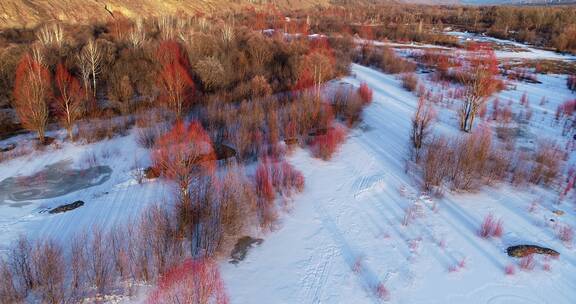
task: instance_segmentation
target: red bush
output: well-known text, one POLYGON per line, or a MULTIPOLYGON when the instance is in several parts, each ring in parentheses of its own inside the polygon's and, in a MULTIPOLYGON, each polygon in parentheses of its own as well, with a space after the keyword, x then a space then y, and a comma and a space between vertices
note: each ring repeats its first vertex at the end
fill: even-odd
POLYGON ((365 83, 363 82, 358 89, 358 93, 360 96, 364 104, 367 105, 371 103, 372 102, 373 92, 371 88, 365 83))
POLYGON ((321 134, 316 136, 313 141, 311 145, 314 156, 322 159, 327 160, 335 153, 339 145, 344 141, 345 137, 345 131, 344 127, 340 126, 336 126, 332 128, 329 128, 325 134, 321 134))
POLYGON ((561 116, 571 117, 576 111, 576 99, 572 100, 569 100, 558 106, 556 113, 556 117, 557 121, 561 116))
POLYGON ((467 132, 471 131, 474 124, 474 118, 480 108, 487 100, 489 96, 503 88, 503 82, 496 77, 498 74, 498 62, 493 50, 490 46, 479 44, 471 44, 465 58, 467 59, 457 73, 456 76, 460 83, 464 85, 465 91, 463 104, 459 112, 460 125, 460 129, 467 132))
POLYGON ((390 294, 389 292, 383 283, 379 283, 374 289, 374 292, 377 298, 384 300, 389 300, 390 296, 390 294))
POLYGON ((183 122, 178 122, 171 130, 157 139, 152 155, 152 159, 155 169, 165 177, 176 182, 180 188, 180 192, 187 193, 193 179, 200 175, 213 173, 215 163, 215 159, 213 147, 210 138, 199 122, 193 122, 187 126, 183 122))
POLYGON ((272 201, 275 195, 274 190, 274 182, 271 175, 269 168, 266 161, 261 162, 257 168, 255 176, 257 191, 258 196, 268 201, 272 201))
POLYGON ((492 119, 494 120, 498 120, 499 116, 500 110, 499 104, 500 102, 498 98, 497 98, 495 99, 494 99, 492 104, 493 108, 492 113, 492 119))
POLYGON ((178 43, 174 41, 163 41, 159 46, 157 52, 157 57, 162 66, 158 80, 161 93, 161 100, 167 108, 173 111, 178 117, 182 117, 186 109, 190 104, 194 93, 195 87, 192 79, 188 71, 190 65, 187 58, 178 43))
POLYGON ((191 77, 186 70, 181 64, 175 62, 173 63, 169 63, 164 66, 159 76, 159 85, 162 93, 161 98, 166 107, 174 112, 178 117, 182 117, 184 113, 183 113, 189 105, 194 92, 194 84, 191 77))
POLYGON ((528 106, 529 104, 529 100, 526 92, 521 96, 520 103, 520 104, 524 106, 528 106))
POLYGON ((510 264, 505 267, 505 274, 508 275, 514 275, 515 273, 515 269, 514 265, 510 264))
POLYGON ((519 266, 522 270, 529 271, 533 270, 535 266, 535 260, 533 254, 531 254, 521 258, 521 260, 519 262, 519 266))
POLYGON ((315 83, 311 72, 307 69, 303 69, 299 75, 298 79, 296 83, 293 88, 294 91, 299 91, 307 89, 313 87, 315 83))
POLYGON ((261 162, 257 168, 255 176, 257 200, 257 210, 261 225, 265 227, 271 225, 276 217, 276 212, 274 202, 275 193, 274 188, 273 180, 268 166, 265 161, 261 162))
POLYGON ((285 193, 289 195, 293 189, 300 192, 304 189, 304 178, 301 172, 297 170, 291 165, 285 161, 281 162, 276 162, 271 165, 272 172, 273 184, 277 191, 281 193, 285 193))
POLYGON ((277 162, 265 158, 258 166, 255 173, 256 193, 258 197, 258 210, 262 225, 266 226, 273 222, 276 214, 275 209, 274 200, 276 192, 282 195, 290 196, 293 191, 300 192, 304 189, 304 177, 301 172, 297 170, 291 165, 285 161, 277 162))
POLYGON ((503 232, 503 224, 501 219, 497 220, 496 221, 494 217, 491 213, 484 218, 484 219, 480 229, 479 234, 482 238, 497 237, 501 237, 503 232))
POLYGON ((150 304, 171 304, 175 303, 198 304, 212 303, 217 304, 228 304, 229 300, 217 266, 213 261, 205 259, 197 259, 199 260, 188 259, 181 264, 171 269, 161 277, 155 290, 149 296, 146 302, 150 304))
POLYGON ((355 260, 353 265, 352 266, 352 270, 355 274, 359 274, 362 270, 363 266, 363 257, 361 256, 357 256, 355 260))
POLYGON ((560 240, 568 244, 572 242, 574 238, 574 231, 572 227, 566 224, 562 225, 560 225, 557 229, 557 235, 560 240))

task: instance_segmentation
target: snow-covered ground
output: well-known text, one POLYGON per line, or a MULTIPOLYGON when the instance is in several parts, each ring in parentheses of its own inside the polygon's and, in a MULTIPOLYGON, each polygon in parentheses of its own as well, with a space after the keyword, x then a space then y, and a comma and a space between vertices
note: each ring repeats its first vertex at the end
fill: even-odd
MULTIPOLYGON (((341 81, 357 85, 364 80, 374 91, 374 103, 365 110, 364 126, 353 131, 337 155, 329 162, 313 159, 306 151, 300 150, 289 158, 306 176, 306 190, 295 199, 293 212, 284 217, 279 230, 268 235, 262 245, 251 250, 246 259, 237 265, 222 263, 222 271, 233 303, 379 303, 378 288, 382 283, 388 291, 390 303, 573 303, 576 298, 576 261, 573 248, 560 242, 556 237, 550 220, 575 224, 574 204, 554 205, 556 194, 535 187, 517 188, 506 186, 487 188, 476 194, 447 194, 441 199, 423 196, 413 178, 405 173, 411 115, 415 111, 416 97, 402 88, 398 79, 355 64, 352 70, 356 77, 347 77, 341 81), (561 254, 558 260, 538 259, 538 264, 532 272, 519 271, 511 276, 505 274, 506 265, 516 265, 517 260, 506 255, 506 247, 522 243, 537 244, 557 249, 561 254), (485 240, 477 236, 482 219, 491 212, 504 220, 504 234, 501 239, 485 240), (402 225, 406 209, 412 206, 417 210, 418 218, 407 226, 402 225), (542 202, 533 214, 527 211, 531 203, 537 200, 542 202), (562 217, 552 214, 556 208, 566 212, 562 217), (544 264, 550 265, 551 271, 543 271, 544 264)), ((566 90, 556 87, 556 93, 571 94, 566 90)))
MULTIPOLYGON (((347 141, 330 162, 314 159, 307 150, 299 149, 288 158, 306 176, 306 190, 295 197, 291 213, 282 215, 277 230, 264 236, 264 243, 250 250, 246 259, 237 264, 221 263, 222 272, 232 303, 378 303, 386 298, 392 303, 573 303, 576 299, 576 262, 574 244, 563 244, 556 236, 552 222, 576 225, 576 211, 572 200, 557 204, 557 192, 535 187, 515 188, 505 185, 484 188, 479 193, 463 194, 446 193, 442 198, 428 197, 421 192, 415 177, 405 172, 411 119, 418 97, 402 88, 399 78, 354 64, 352 70, 354 75, 332 83, 348 83, 356 86, 365 81, 374 91, 374 101, 365 111, 362 125, 349 133, 347 141), (519 271, 511 276, 504 273, 506 266, 516 265, 517 260, 506 256, 505 248, 522 243, 536 244, 553 248, 561 253, 559 260, 539 258, 536 268, 532 272, 519 271), (489 212, 504 220, 504 233, 501 239, 486 240, 477 236, 481 221, 489 212), (417 218, 408 225, 403 225, 405 210, 415 210, 417 218), (380 286, 386 287, 389 296, 379 297, 380 286), (539 202, 535 211, 527 211, 533 202, 539 202), (555 209, 565 211, 563 216, 554 215, 555 209), (544 265, 550 265, 551 271, 544 270, 544 265)), ((147 152, 136 145, 133 130, 130 135, 88 145, 64 144, 58 149, 37 152, 0 164, 0 182, 9 177, 33 175, 51 165, 64 162, 72 168, 82 169, 94 164, 109 166, 112 170, 110 177, 102 183, 57 197, 26 202, 15 202, 0 195, 0 252, 21 233, 40 238, 51 236, 65 241, 76 233, 97 225, 105 227, 124 222, 151 203, 163 202, 170 190, 160 182, 137 184, 133 174, 134 168, 148 165, 147 152), (53 215, 41 211, 77 200, 86 201, 84 206, 71 212, 53 215)), ((530 136, 565 141, 552 121, 557 105, 576 96, 565 89, 565 75, 538 75, 541 84, 512 82, 517 88, 499 93, 503 105, 512 99, 515 105, 525 91, 528 95, 535 115, 525 127, 530 136), (548 102, 538 104, 543 96, 548 102)), ((435 132, 455 132, 456 123, 453 108, 439 108, 439 120, 435 132)))
MULTIPOLYGON (((109 179, 98 185, 72 192, 58 197, 21 202, 15 202, 0 195, 0 217, 0 254, 20 234, 25 234, 33 238, 50 238, 66 240, 96 226, 104 228, 119 224, 126 223, 127 219, 135 217, 150 203, 159 203, 166 199, 169 189, 158 182, 138 184, 133 175, 135 168, 149 166, 148 151, 137 146, 132 131, 130 135, 111 139, 88 145, 65 143, 58 149, 49 148, 45 151, 39 151, 0 164, 0 182, 11 177, 15 178, 29 176, 42 171, 48 167, 56 164, 75 169, 82 169, 96 165, 109 166, 112 170, 109 179), (50 214, 45 211, 63 204, 67 204, 79 200, 85 201, 85 205, 73 211, 60 214, 50 214)), ((19 144, 31 139, 19 138, 19 144)))
POLYGON ((540 49, 521 43, 508 40, 503 40, 488 36, 480 35, 474 33, 464 32, 447 32, 447 34, 457 37, 461 41, 491 42, 501 47, 503 50, 496 50, 495 53, 498 58, 505 59, 503 58, 512 59, 537 59, 560 60, 576 61, 576 56, 572 55, 562 54, 556 52, 540 49))

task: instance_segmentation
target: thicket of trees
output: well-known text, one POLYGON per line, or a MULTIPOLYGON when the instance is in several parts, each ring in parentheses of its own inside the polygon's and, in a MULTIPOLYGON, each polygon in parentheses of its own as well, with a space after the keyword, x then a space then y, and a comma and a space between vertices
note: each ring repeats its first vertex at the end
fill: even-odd
POLYGON ((572 6, 441 6, 399 4, 371 5, 365 8, 359 8, 357 2, 351 7, 347 6, 326 8, 303 12, 299 14, 290 14, 291 18, 297 16, 304 21, 306 17, 310 20, 310 30, 315 32, 352 33, 364 38, 386 39, 400 41, 411 41, 435 43, 453 46, 457 44, 455 39, 440 35, 440 31, 449 28, 487 34, 498 38, 509 39, 552 48, 564 52, 576 52, 576 9, 572 6))
MULTIPOLYGON (((179 116, 187 114, 191 107, 208 104, 214 100, 226 103, 252 99, 315 85, 347 72, 352 50, 351 40, 335 39, 288 39, 279 33, 269 36, 236 23, 233 27, 229 21, 199 17, 164 18, 132 21, 119 16, 108 23, 73 26, 50 23, 35 30, 10 30, 0 35, 1 61, 0 104, 11 105, 16 111, 22 127, 37 132, 40 138, 50 122, 61 122, 69 131, 71 139, 75 138, 74 123, 82 118, 106 117, 132 114, 142 109, 162 104, 179 116)), ((4 120, 0 132, 9 132, 15 128, 4 120)))

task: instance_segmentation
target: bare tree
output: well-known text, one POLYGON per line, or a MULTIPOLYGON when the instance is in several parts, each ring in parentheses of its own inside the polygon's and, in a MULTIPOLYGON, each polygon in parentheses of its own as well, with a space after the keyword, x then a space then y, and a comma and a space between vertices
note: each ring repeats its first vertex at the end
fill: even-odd
POLYGON ((115 271, 120 277, 123 280, 127 278, 128 272, 129 267, 128 267, 126 250, 124 236, 124 227, 116 225, 111 229, 107 235, 106 242, 109 248, 115 271))
POLYGON ((176 240, 176 231, 171 222, 171 216, 166 209, 158 205, 154 205, 145 212, 141 220, 146 234, 150 241, 150 246, 153 264, 155 273, 163 273, 172 266, 174 262, 179 260, 179 257, 183 256, 183 251, 179 241, 176 240))
POLYGON ((248 46, 248 51, 250 55, 251 61, 253 62, 256 74, 262 73, 265 65, 270 59, 272 55, 270 48, 266 39, 260 35, 253 35, 247 40, 248 46))
POLYGON ((80 75, 82 79, 82 83, 83 85, 85 98, 88 99, 89 95, 90 87, 90 78, 91 72, 90 67, 88 61, 87 62, 82 54, 78 54, 77 57, 77 61, 80 72, 80 75))
POLYGON ((150 262, 151 258, 151 243, 150 245, 151 239, 147 236, 149 236, 149 229, 150 223, 140 220, 138 223, 136 234, 136 240, 131 248, 130 252, 136 262, 135 268, 135 275, 139 280, 143 281, 147 281, 153 278, 153 274, 151 270, 150 262))
POLYGON ((146 31, 145 31, 142 19, 138 18, 135 23, 135 25, 131 31, 128 36, 128 39, 134 48, 137 48, 142 46, 146 40, 146 31))
POLYGON ((62 28, 57 22, 53 24, 48 24, 43 26, 36 32, 36 36, 42 45, 47 46, 55 46, 59 48, 63 47, 64 39, 64 32, 62 28))
POLYGON ((233 25, 225 24, 224 24, 221 30, 221 35, 222 41, 226 44, 227 44, 231 43, 234 38, 234 30, 233 25))
POLYGON ((58 115, 62 124, 66 128, 70 140, 74 140, 73 133, 73 128, 76 121, 81 118, 81 117, 84 112, 84 98, 82 90, 77 79, 72 76, 62 64, 58 64, 56 71, 56 84, 59 94, 55 104, 58 115))
POLYGON ((434 110, 431 104, 424 98, 420 96, 416 110, 412 119, 412 128, 410 138, 411 136, 412 146, 414 150, 416 163, 419 159, 419 153, 422 147, 423 142, 428 135, 430 126, 434 118, 434 110))
POLYGON ((82 233, 74 238, 71 243, 70 254, 70 268, 71 272, 70 275, 71 277, 70 282, 71 292, 73 298, 82 298, 82 292, 87 276, 87 257, 85 252, 84 247, 88 239, 86 233, 82 233))
POLYGON ((170 40, 174 38, 175 37, 176 29, 176 21, 174 17, 172 16, 162 16, 157 19, 157 24, 160 35, 163 40, 170 40))
POLYGON ((64 260, 62 247, 53 241, 43 241, 37 243, 33 252, 33 263, 35 276, 37 280, 37 288, 43 303, 57 304, 63 302, 65 297, 65 288, 64 281, 66 273, 66 264, 64 260))
POLYGON ((199 76, 205 89, 210 90, 214 90, 224 86, 226 83, 226 72, 222 64, 219 59, 214 56, 208 56, 198 61, 194 67, 195 71, 199 76))
POLYGON ((458 72, 458 77, 460 81, 464 86, 464 97, 463 104, 459 112, 460 124, 460 130, 467 132, 471 132, 475 117, 479 110, 487 100, 489 96, 498 90, 500 83, 496 78, 498 71, 498 64, 495 56, 493 50, 477 45, 472 45, 468 51, 467 55, 467 59, 463 66, 462 70, 458 72))
POLYGON ((20 236, 9 254, 9 262, 14 272, 14 277, 19 281, 18 284, 21 290, 22 294, 26 296, 36 285, 36 281, 34 277, 32 259, 32 246, 29 240, 24 236, 20 236))
POLYGON ((0 258, 0 303, 2 304, 19 303, 21 300, 21 296, 18 291, 15 280, 15 276, 10 266, 4 259, 0 258))
POLYGON ((94 39, 90 39, 87 43, 83 48, 79 55, 80 68, 83 78, 85 85, 88 83, 88 79, 91 78, 92 82, 93 97, 96 97, 97 78, 101 72, 101 68, 103 56, 102 49, 94 39))
POLYGON ((100 294, 104 294, 110 286, 113 272, 113 270, 109 253, 109 249, 107 245, 105 236, 101 228, 97 227, 92 230, 91 238, 86 246, 85 245, 87 259, 88 279, 90 283, 96 287, 96 291, 100 294))

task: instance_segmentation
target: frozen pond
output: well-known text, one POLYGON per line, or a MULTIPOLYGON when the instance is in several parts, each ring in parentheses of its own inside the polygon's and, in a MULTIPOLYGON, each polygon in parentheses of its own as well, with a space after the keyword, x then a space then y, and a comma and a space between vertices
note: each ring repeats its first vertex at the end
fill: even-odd
POLYGON ((28 204, 29 200, 47 199, 62 196, 72 192, 102 184, 111 178, 112 169, 108 166, 96 166, 85 169, 72 169, 70 161, 62 161, 46 167, 41 171, 29 176, 25 176, 11 177, 0 181, 0 205, 8 205, 14 207, 20 207, 28 204))

